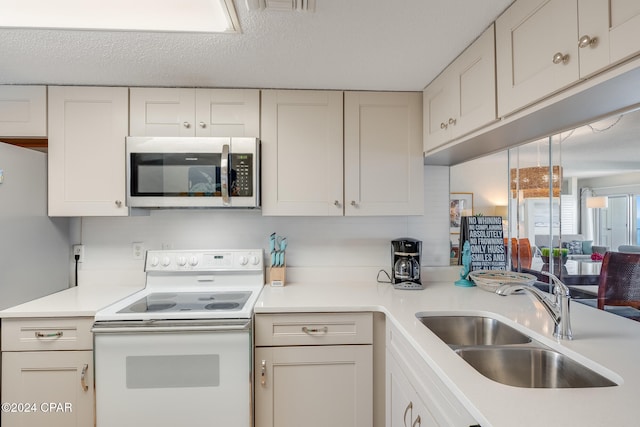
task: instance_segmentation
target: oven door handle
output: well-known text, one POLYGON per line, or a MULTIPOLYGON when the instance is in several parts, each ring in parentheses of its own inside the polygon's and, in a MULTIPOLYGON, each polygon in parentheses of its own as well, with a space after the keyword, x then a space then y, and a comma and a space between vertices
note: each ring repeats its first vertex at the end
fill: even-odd
POLYGON ((93 333, 161 333, 184 332, 226 332, 249 331, 251 327, 251 321, 239 323, 203 324, 188 324, 188 325, 163 321, 160 325, 154 322, 147 325, 126 325, 126 322, 120 322, 116 325, 105 325, 95 324, 91 330, 93 333))

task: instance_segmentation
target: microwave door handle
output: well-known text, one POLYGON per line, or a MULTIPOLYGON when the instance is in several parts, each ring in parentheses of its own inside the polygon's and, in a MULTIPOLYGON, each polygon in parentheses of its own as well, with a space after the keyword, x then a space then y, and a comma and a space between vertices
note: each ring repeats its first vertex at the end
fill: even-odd
POLYGON ((228 206, 230 205, 229 196, 229 144, 224 144, 222 148, 220 181, 221 179, 221 190, 223 205, 228 206))

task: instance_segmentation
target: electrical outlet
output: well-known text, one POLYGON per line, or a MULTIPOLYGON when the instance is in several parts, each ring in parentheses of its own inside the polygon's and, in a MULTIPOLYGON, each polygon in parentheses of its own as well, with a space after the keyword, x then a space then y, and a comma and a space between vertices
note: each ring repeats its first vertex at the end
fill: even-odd
POLYGON ((80 244, 75 244, 77 245, 73 245, 73 249, 74 261, 76 256, 79 256, 78 262, 81 263, 84 261, 85 255, 84 249, 84 245, 80 244))
POLYGON ((144 251, 145 253, 144 247, 144 243, 142 242, 133 242, 132 245, 132 253, 133 259, 137 260, 141 260, 144 259, 144 251))

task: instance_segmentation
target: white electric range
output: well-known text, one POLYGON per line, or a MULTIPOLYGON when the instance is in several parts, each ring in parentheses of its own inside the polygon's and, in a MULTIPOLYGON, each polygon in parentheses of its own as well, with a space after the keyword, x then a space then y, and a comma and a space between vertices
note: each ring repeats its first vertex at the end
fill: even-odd
POLYGON ((116 427, 148 425, 161 426, 189 425, 194 427, 215 425, 252 426, 251 395, 252 391, 251 334, 253 308, 264 284, 264 265, 262 249, 250 250, 212 250, 148 251, 145 262, 146 280, 145 288, 99 311, 93 328, 94 340, 97 427, 116 427))

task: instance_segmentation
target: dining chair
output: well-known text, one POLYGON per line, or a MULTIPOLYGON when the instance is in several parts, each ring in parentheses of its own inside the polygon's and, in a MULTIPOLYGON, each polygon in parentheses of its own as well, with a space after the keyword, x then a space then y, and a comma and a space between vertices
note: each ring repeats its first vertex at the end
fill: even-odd
POLYGON ((629 306, 640 310, 640 253, 606 252, 603 259, 599 280, 597 304, 598 308, 604 310, 605 305, 610 306, 629 306))

